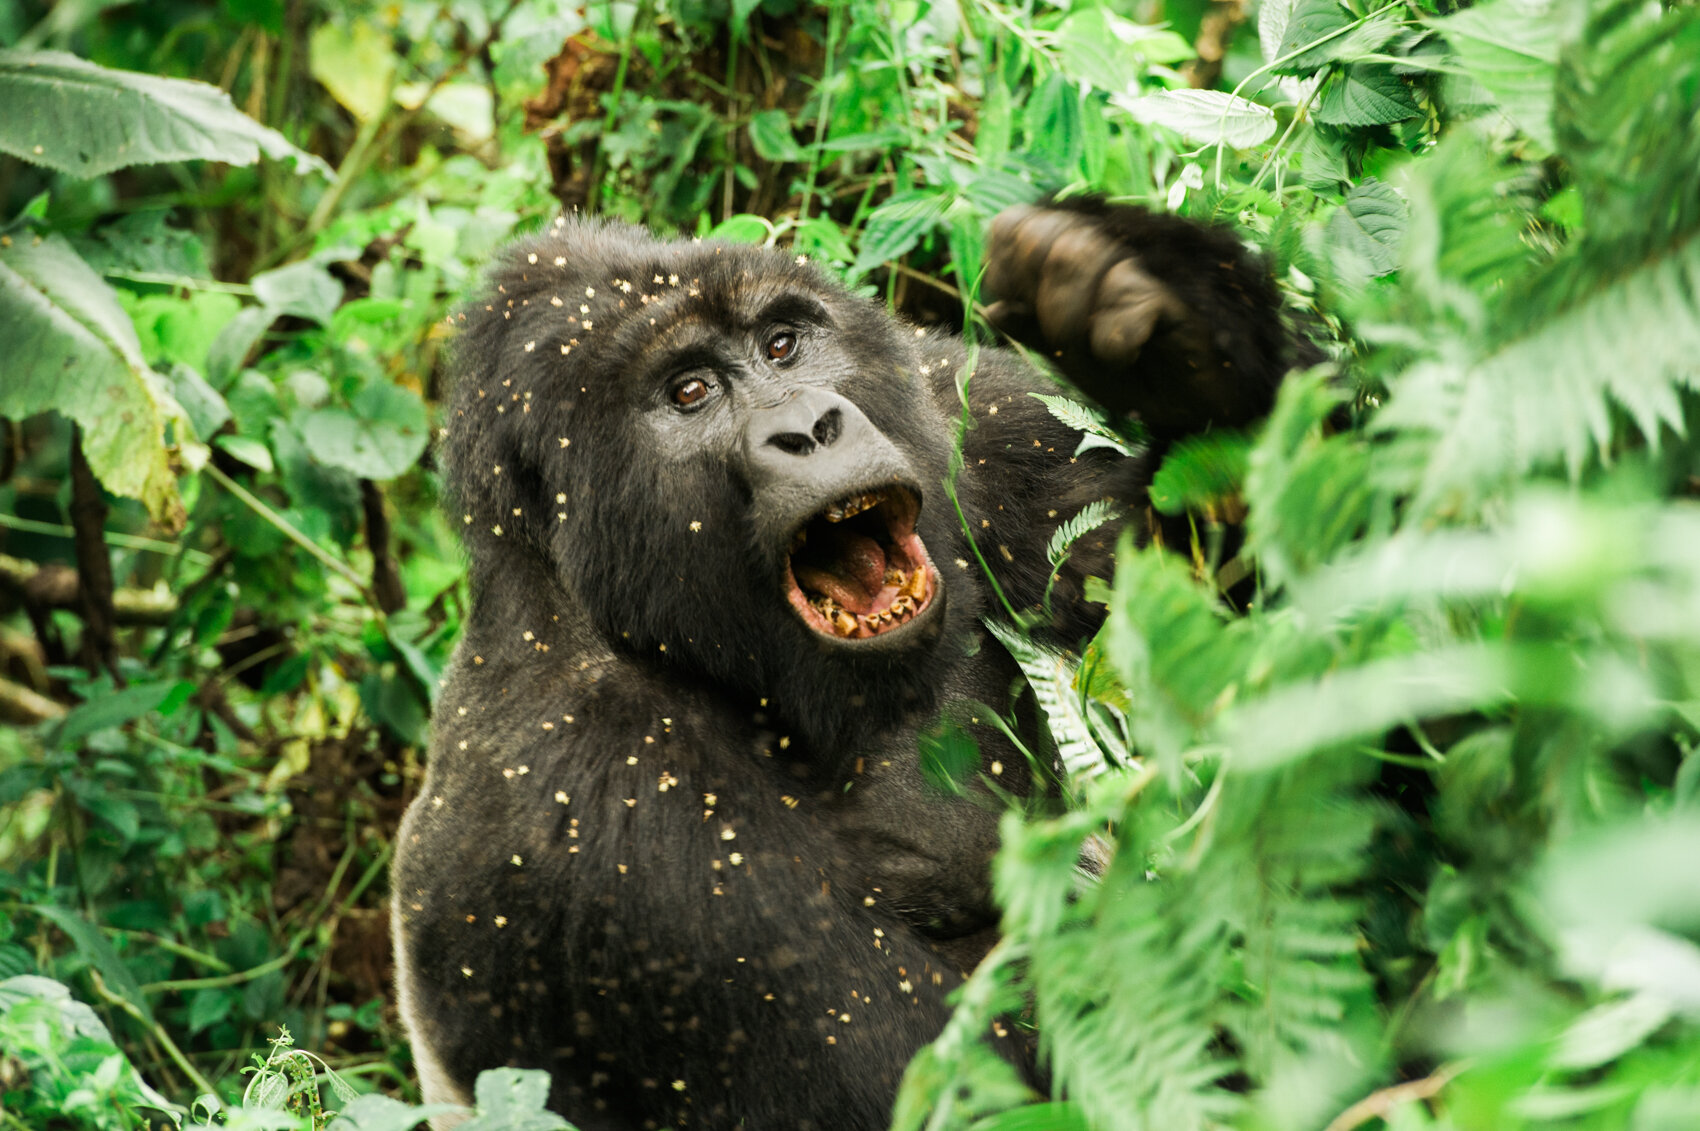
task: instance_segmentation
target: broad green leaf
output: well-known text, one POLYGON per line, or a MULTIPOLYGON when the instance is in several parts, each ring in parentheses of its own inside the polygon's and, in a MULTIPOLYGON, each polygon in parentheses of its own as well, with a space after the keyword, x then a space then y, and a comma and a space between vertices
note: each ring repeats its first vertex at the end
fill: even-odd
POLYGON ((169 375, 173 383, 173 396, 186 412, 199 439, 206 441, 231 418, 231 412, 223 397, 192 367, 179 364, 171 368, 169 375))
POLYGON ((1562 25, 1549 5, 1518 0, 1492 0, 1431 22, 1443 35, 1468 73, 1492 94, 1505 114, 1526 134, 1548 150, 1555 147, 1553 123, 1553 94, 1562 25))
POLYGON ((303 261, 254 276, 251 281, 255 295, 274 318, 281 315, 292 315, 323 325, 329 325, 343 297, 343 285, 323 267, 308 261, 303 261))
POLYGON ((900 257, 912 248, 943 219, 949 202, 942 194, 915 191, 893 197, 871 213, 862 234, 860 251, 852 270, 853 274, 861 274, 886 262, 900 257))
POLYGON ((1330 244, 1361 260, 1370 276, 1386 275, 1397 268, 1399 250, 1406 226, 1408 210, 1404 202, 1391 187, 1371 177, 1348 190, 1343 206, 1330 218, 1327 231, 1330 244))
POLYGON ((1354 126, 1386 124, 1417 116, 1421 111, 1411 90, 1389 66, 1381 64, 1353 64, 1330 78, 1316 109, 1316 120, 1327 125, 1354 126))
POLYGON ((263 155, 329 174, 323 161, 294 147, 283 136, 236 111, 227 93, 209 84, 104 68, 63 52, 0 50, 0 133, 0 151, 78 177, 94 177, 131 165, 201 159, 247 166, 263 155))
POLYGON ((1299 6, 1299 0, 1264 0, 1258 7, 1258 33, 1260 50, 1265 63, 1272 63, 1280 57, 1280 48, 1295 9, 1299 6))
POLYGON ((343 1105, 336 1118, 330 1123, 328 1131, 411 1131, 426 1120, 442 1115, 464 1114, 466 1109, 458 1105, 437 1103, 416 1106, 405 1104, 386 1095, 373 1093, 359 1096, 343 1105))
POLYGON ((181 681, 165 680, 133 684, 128 687, 98 695, 73 709, 60 723, 52 740, 62 749, 76 749, 87 736, 100 730, 122 725, 168 705, 172 699, 180 695, 181 681))
POLYGON ((239 461, 262 472, 269 472, 273 470, 272 454, 263 442, 248 436, 226 434, 214 437, 213 444, 239 461))
POLYGON ((412 467, 424 449, 427 438, 426 407, 415 393, 391 384, 376 383, 360 391, 348 409, 330 408, 317 410, 306 417, 302 431, 306 445, 317 460, 369 479, 382 480, 397 477, 412 467))
POLYGON ((775 162, 798 161, 804 158, 804 151, 797 143, 792 133, 790 119, 784 110, 775 109, 756 113, 752 116, 748 128, 750 141, 757 154, 767 161, 775 162))
POLYGON ((1279 0, 1274 1, 1267 32, 1260 20, 1260 39, 1270 63, 1296 52, 1300 52, 1275 69, 1279 74, 1306 75, 1325 65, 1334 57, 1333 51, 1345 37, 1342 33, 1356 21, 1338 0, 1302 0, 1284 4, 1279 0), (1280 35, 1270 55, 1269 40, 1276 26, 1280 27, 1280 35))
POLYGON ((1055 43, 1062 72, 1072 78, 1082 80, 1102 91, 1117 93, 1135 89, 1142 69, 1141 61, 1128 52, 1108 25, 1113 16, 1102 9, 1088 8, 1071 14, 1057 29, 1055 43))
POLYGON ((55 410, 83 427, 83 450, 93 471, 110 492, 140 499, 156 522, 172 530, 183 521, 170 445, 187 441, 190 424, 163 379, 145 364, 133 326, 110 289, 59 236, 11 239, 0 247, 0 338, 8 353, 6 380, 0 382, 0 415, 16 419, 55 410))
POLYGON ((1263 143, 1275 134, 1276 122, 1273 110, 1221 90, 1168 90, 1139 98, 1115 97, 1111 100, 1126 109, 1139 121, 1173 128, 1189 142, 1198 145, 1224 145, 1234 148, 1246 148, 1263 143))
POLYGON ((1083 149, 1082 133, 1081 90, 1060 72, 1052 72, 1027 98, 1022 117, 1028 158, 1046 162, 1059 168, 1072 168, 1083 149))
POLYGON ((498 1068, 481 1071, 475 1084, 477 1114, 469 1121, 459 1125, 462 1131, 553 1131, 570 1126, 565 1119, 545 1110, 550 1088, 550 1078, 547 1072, 533 1069, 498 1068))
POLYGON ((33 913, 49 920, 69 937, 79 953, 102 975, 110 989, 134 1006, 145 1020, 152 1021, 151 1008, 135 977, 100 930, 78 911, 53 904, 35 903, 29 906, 33 913))
POLYGON ((1237 494, 1242 488, 1248 464, 1249 442, 1245 434, 1231 430, 1218 430, 1181 441, 1166 454, 1149 490, 1152 505, 1161 513, 1178 516, 1189 508, 1207 508, 1237 494))
POLYGON ((361 121, 369 120, 379 113, 389 95, 397 60, 389 36, 370 20, 330 20, 315 27, 309 39, 309 65, 312 76, 322 84, 340 104, 361 121))
POLYGON ((773 234, 773 225, 763 217, 747 214, 736 214, 722 221, 705 234, 704 239, 722 240, 733 243, 764 244, 773 234))
POLYGON ((970 1131, 1091 1131, 1093 1126, 1079 1104, 1066 1101, 1053 1101, 1010 1109, 974 1123, 970 1131))
POLYGON ((855 257, 847 237, 838 224, 828 217, 813 217, 799 223, 793 232, 793 248, 800 254, 820 257, 838 264, 849 264, 855 257))

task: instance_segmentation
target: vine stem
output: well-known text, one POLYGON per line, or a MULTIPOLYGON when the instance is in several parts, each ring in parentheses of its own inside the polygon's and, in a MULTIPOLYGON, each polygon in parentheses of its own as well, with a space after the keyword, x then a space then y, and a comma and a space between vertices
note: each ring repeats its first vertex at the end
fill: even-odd
POLYGON ((823 145, 831 112, 835 74, 834 67, 838 40, 841 30, 842 3, 836 0, 829 5, 826 53, 821 81, 821 105, 816 119, 815 136, 798 213, 799 220, 807 220, 812 200, 823 145))
POLYGON ((91 967, 88 972, 93 986, 100 997, 126 1014, 143 1027, 166 1051, 171 1058, 193 1083, 200 1092, 216 1094, 216 1089, 197 1069, 164 1029, 125 997, 110 990, 98 970, 91 967))
POLYGON ((215 464, 209 462, 200 470, 231 493, 277 530, 296 543, 327 568, 352 584, 381 619, 383 614, 364 579, 350 567, 326 551, 263 501, 220 470, 215 464))

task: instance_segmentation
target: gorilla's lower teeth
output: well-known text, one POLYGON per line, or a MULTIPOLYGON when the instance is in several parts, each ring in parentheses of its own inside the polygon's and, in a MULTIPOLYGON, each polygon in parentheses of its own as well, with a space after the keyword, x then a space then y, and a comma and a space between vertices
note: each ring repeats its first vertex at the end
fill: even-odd
POLYGON ((925 576, 923 568, 918 567, 900 583, 902 595, 918 601, 923 597, 925 588, 925 576))

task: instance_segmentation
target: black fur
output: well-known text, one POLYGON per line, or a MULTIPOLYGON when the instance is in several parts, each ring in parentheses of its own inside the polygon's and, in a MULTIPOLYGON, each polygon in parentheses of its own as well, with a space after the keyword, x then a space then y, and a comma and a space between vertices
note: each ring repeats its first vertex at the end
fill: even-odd
MULTIPOLYGON (((933 793, 918 774, 915 735, 957 699, 1005 705, 1017 671, 979 624, 992 602, 944 489, 966 353, 959 340, 905 326, 779 250, 658 241, 635 229, 573 220, 509 248, 491 271, 487 298, 464 314, 445 452, 455 511, 471 556, 474 609, 440 700, 427 780, 401 831, 393 880, 400 989, 429 1099, 467 1099, 478 1070, 507 1063, 550 1070, 553 1106, 583 1128, 710 1127, 883 1128, 905 1063, 945 1022, 946 996, 994 939, 987 864, 997 842, 995 805, 933 793), (755 473, 754 414, 843 397, 848 466, 891 468, 923 497, 917 528, 943 579, 942 613, 901 647, 847 648, 807 630, 774 581, 800 489, 755 473), (702 412, 682 413, 667 397, 679 372, 705 373, 721 399, 702 412), (796 333, 796 358, 777 365, 761 352, 776 325, 796 333)), ((1009 352, 979 352, 959 491, 966 521, 1013 603, 1036 606, 1049 578, 1043 548, 1055 528, 1089 500, 1112 496, 1140 510, 1146 469, 1103 449, 1072 456, 1079 438, 1027 393, 1049 386, 1009 352)), ((1223 255, 1255 276, 1230 238, 1165 221, 1161 277, 1206 317, 1222 312, 1215 338, 1261 381, 1278 361, 1278 326, 1270 297, 1215 285, 1223 255)), ((1057 633, 1077 642, 1097 620, 1078 594, 1084 575, 1107 575, 1116 534, 1100 530, 1079 547, 1056 587, 1057 633)), ((1022 760, 999 733, 969 716, 987 771, 1018 794, 1029 788, 1022 760)), ((1080 215, 1116 241, 1138 228, 1134 215, 1094 205, 1080 215)))

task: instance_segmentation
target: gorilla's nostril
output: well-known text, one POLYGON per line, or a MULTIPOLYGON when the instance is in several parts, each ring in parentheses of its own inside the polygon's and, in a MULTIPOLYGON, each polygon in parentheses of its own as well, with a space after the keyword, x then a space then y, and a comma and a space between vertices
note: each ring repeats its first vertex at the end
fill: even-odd
POLYGON ((837 408, 833 408, 821 416, 812 429, 812 434, 814 441, 822 446, 828 446, 835 442, 839 436, 842 429, 842 412, 837 408))
MULTIPOLYGON (((778 432, 769 436, 766 442, 788 454, 801 456, 809 454, 817 446, 816 441, 809 436, 796 432, 778 432)), ((817 424, 816 433, 820 430, 817 424)))

